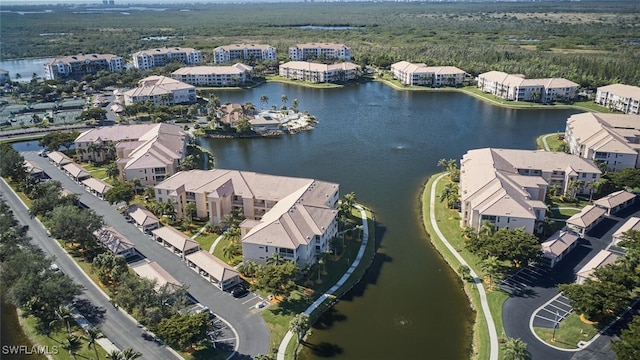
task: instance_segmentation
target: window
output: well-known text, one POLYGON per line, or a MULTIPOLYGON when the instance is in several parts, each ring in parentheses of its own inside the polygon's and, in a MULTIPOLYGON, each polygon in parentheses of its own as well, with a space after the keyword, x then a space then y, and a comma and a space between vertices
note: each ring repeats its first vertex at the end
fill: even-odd
POLYGON ((592 173, 592 177, 594 180, 597 176, 598 175, 594 173, 593 175, 592 173))

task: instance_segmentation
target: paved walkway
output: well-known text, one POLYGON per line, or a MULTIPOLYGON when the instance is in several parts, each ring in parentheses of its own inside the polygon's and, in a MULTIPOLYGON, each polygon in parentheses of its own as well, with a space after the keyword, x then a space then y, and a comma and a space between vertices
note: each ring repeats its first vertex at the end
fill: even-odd
POLYGON ((440 230, 436 221, 435 212, 436 187, 439 181, 448 174, 445 173, 438 176, 432 184, 430 192, 429 211, 430 209, 430 221, 432 226, 438 237, 448 249, 453 256, 463 265, 467 266, 471 270, 470 274, 473 278, 479 293, 481 302, 481 305, 488 329, 490 341, 490 360, 498 360, 499 344, 495 324, 490 311, 484 287, 482 281, 475 272, 453 246, 449 243, 440 230))
MULTIPOLYGON (((309 315, 326 300, 333 296, 336 291, 349 279, 360 263, 365 251, 369 238, 368 222, 367 220, 366 211, 359 205, 353 205, 359 210, 361 215, 363 230, 363 240, 355 260, 353 262, 344 275, 340 278, 336 284, 312 303, 304 312, 304 314, 309 315)), ((288 331, 285 335, 278 349, 277 360, 284 360, 285 358, 286 350, 289 343, 294 335, 294 332, 288 331)))

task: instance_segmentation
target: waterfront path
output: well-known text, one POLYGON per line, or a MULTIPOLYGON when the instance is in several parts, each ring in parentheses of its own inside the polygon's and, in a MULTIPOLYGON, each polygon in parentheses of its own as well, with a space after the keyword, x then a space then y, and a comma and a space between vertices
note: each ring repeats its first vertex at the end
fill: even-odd
MULTIPOLYGON (((354 205, 360 212, 362 221, 363 233, 363 240, 355 260, 353 262, 344 275, 340 278, 336 284, 312 303, 304 312, 304 314, 309 315, 326 300, 332 297, 339 288, 348 280, 359 265, 362 258, 365 252, 369 238, 368 222, 366 212, 360 205, 354 205)), ((288 345, 295 333, 288 331, 285 335, 278 349, 277 360, 285 360, 286 350, 288 345)))
POLYGON ((482 281, 471 267, 466 261, 447 240, 439 229, 435 214, 436 187, 438 183, 448 173, 444 173, 437 177, 432 184, 430 191, 429 210, 430 208, 430 222, 438 237, 451 253, 461 264, 466 266, 471 270, 470 274, 473 278, 480 296, 482 310, 487 324, 490 341, 490 360, 497 360, 498 358, 499 347, 498 338, 494 321, 490 311, 485 290, 482 281))

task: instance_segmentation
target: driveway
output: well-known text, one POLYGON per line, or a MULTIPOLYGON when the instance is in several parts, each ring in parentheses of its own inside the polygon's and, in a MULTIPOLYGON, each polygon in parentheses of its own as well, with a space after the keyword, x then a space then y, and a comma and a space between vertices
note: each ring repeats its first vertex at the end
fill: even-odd
POLYGON ((231 324, 237 332, 239 344, 238 351, 239 356, 251 356, 270 353, 270 335, 266 324, 260 315, 260 310, 243 303, 215 287, 185 264, 180 258, 157 244, 149 237, 141 232, 132 224, 128 223, 115 207, 83 190, 81 186, 74 182, 44 158, 38 157, 36 152, 25 152, 21 154, 28 160, 36 162, 52 179, 60 180, 64 188, 80 195, 80 200, 86 205, 104 218, 105 223, 117 229, 123 235, 135 244, 137 250, 147 258, 158 263, 175 278, 183 284, 187 285, 189 293, 199 302, 210 309, 217 315, 231 324))
POLYGON ((527 344, 533 359, 553 359, 592 360, 615 359, 610 347, 610 341, 618 335, 624 321, 617 323, 599 337, 585 349, 578 351, 564 351, 555 349, 537 339, 532 333, 529 327, 529 321, 533 316, 535 325, 547 325, 555 319, 556 310, 562 316, 560 309, 567 309, 562 298, 557 302, 552 302, 553 306, 549 307, 550 312, 535 314, 536 310, 558 295, 558 284, 574 283, 575 279, 575 272, 585 265, 599 251, 607 248, 611 242, 613 233, 619 229, 629 216, 640 216, 640 203, 637 203, 610 218, 604 220, 590 231, 574 250, 553 269, 546 275, 527 282, 527 286, 519 291, 512 291, 505 287, 505 291, 510 292, 510 297, 503 306, 503 323, 506 335, 513 338, 520 338, 527 344), (545 317, 553 320, 544 322, 545 317))

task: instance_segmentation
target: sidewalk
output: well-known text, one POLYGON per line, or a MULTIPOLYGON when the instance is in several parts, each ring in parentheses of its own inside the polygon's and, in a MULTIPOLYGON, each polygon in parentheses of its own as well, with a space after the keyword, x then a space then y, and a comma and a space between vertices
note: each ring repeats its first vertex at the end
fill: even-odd
MULTIPOLYGON (((336 284, 312 303, 304 312, 304 314, 309 315, 326 300, 333 296, 334 293, 349 279, 360 263, 365 251, 369 238, 368 222, 365 210, 359 205, 354 206, 360 211, 361 215, 363 230, 363 240, 355 260, 353 262, 344 275, 340 278, 336 284)), ((288 331, 284 337, 278 349, 277 360, 285 360, 286 350, 288 345, 294 335, 291 331, 288 331)))

